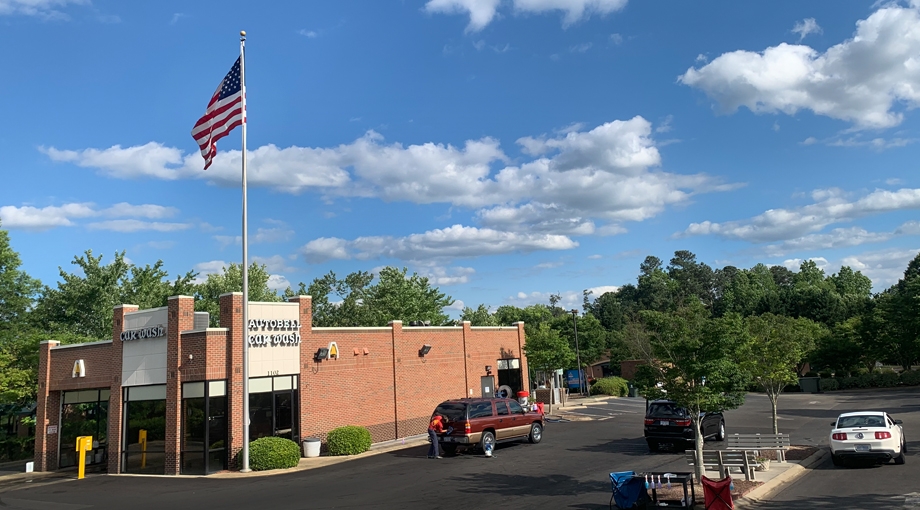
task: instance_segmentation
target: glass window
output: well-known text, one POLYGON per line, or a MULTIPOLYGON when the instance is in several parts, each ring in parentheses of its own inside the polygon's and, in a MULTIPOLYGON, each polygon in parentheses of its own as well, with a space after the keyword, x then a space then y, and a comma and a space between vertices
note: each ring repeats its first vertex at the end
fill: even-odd
MULTIPOLYGON (((62 404, 61 411, 59 467, 64 468, 77 465, 76 438, 80 436, 91 436, 93 440, 93 450, 87 452, 87 464, 103 464, 106 460, 107 444, 107 419, 108 401, 94 401, 85 403, 67 404, 62 404)), ((94 394, 99 395, 98 390, 92 390, 94 394)))
POLYGON ((520 367, 520 359, 512 359, 510 360, 509 361, 509 368, 512 369, 519 369, 520 367))
POLYGON ((193 398, 204 398, 205 382, 193 382, 191 383, 184 383, 182 389, 182 399, 193 398))
POLYGON ((497 362, 498 370, 503 370, 508 369, 508 360, 502 359, 504 360, 498 360, 497 362))
POLYGON ((470 405, 470 419, 475 418, 491 417, 493 413, 492 406, 492 402, 476 402, 470 405))
POLYGON ((259 393, 267 393, 272 391, 272 378, 268 377, 263 378, 251 378, 249 382, 249 390, 250 394, 259 393))
MULTIPOLYGON (((183 417, 181 450, 182 464, 181 469, 183 474, 206 474, 205 459, 205 449, 207 413, 205 398, 203 396, 190 398, 184 398, 182 402, 182 409, 183 417)), ((200 383, 191 383, 192 387, 200 386, 203 394, 204 385, 200 383)), ((191 385, 186 383, 183 388, 183 394, 186 395, 186 387, 191 385)))
POLYGON ((513 400, 508 402, 512 414, 523 414, 524 410, 520 404, 516 401, 513 400))
MULTIPOLYGON (((445 402, 437 406, 433 414, 438 414, 444 416, 451 422, 461 422, 466 419, 467 411, 467 404, 460 402, 445 402)), ((471 408, 470 417, 471 419, 473 417, 471 408)))
POLYGON ((210 397, 225 396, 226 394, 226 381, 220 380, 222 381, 210 381, 208 384, 208 394, 210 397))
POLYGON ((499 416, 504 416, 509 415, 508 407, 506 406, 505 402, 501 401, 503 402, 497 402, 495 403, 498 417, 499 416))
POLYGON ((274 392, 275 402, 275 435, 284 438, 293 440, 294 431, 293 414, 293 395, 291 391, 274 392))
POLYGON ((166 400, 166 384, 163 385, 137 386, 127 388, 128 392, 128 396, 127 400, 133 402, 149 400, 166 400))
POLYGON ((646 416, 658 418, 687 418, 688 415, 686 410, 671 403, 651 404, 646 416))
MULTIPOLYGON (((166 400, 151 400, 127 401, 125 405, 125 430, 123 458, 123 472, 130 473, 165 474, 166 400)), ((151 390, 139 392, 134 391, 152 387, 133 387, 127 392, 130 397, 138 393, 143 397, 153 396, 157 390, 151 390)), ((162 385, 164 394, 166 385, 162 385)))
POLYGON ((278 377, 275 377, 273 381, 274 389, 275 391, 284 390, 289 390, 293 389, 292 377, 288 376, 282 376, 278 377))
POLYGON ((219 395, 209 395, 208 402, 208 472, 214 472, 227 469, 227 449, 226 445, 227 427, 227 397, 223 394, 219 395))

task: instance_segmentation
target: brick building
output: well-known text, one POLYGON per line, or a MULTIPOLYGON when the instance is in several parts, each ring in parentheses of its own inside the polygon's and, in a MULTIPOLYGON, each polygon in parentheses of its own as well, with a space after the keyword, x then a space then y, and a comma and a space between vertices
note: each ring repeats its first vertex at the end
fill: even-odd
POLYGON ((324 440, 327 432, 344 424, 368 427, 375 443, 424 433, 433 408, 442 400, 482 395, 494 391, 514 392, 528 388, 523 322, 509 327, 471 327, 468 321, 457 327, 406 327, 398 320, 385 327, 355 328, 312 328, 310 296, 297 296, 284 303, 249 303, 248 325, 242 323, 242 293, 229 293, 220 297, 220 328, 210 328, 208 313, 195 312, 193 297, 171 296, 166 307, 142 310, 130 304, 113 309, 113 340, 85 344, 61 345, 52 339, 41 343, 40 352, 35 455, 35 470, 46 471, 75 466, 75 437, 91 434, 94 444, 86 462, 107 467, 108 473, 203 474, 235 467, 232 462, 243 445, 242 388, 243 338, 249 342, 250 439, 276 435, 298 441, 312 436, 324 440))

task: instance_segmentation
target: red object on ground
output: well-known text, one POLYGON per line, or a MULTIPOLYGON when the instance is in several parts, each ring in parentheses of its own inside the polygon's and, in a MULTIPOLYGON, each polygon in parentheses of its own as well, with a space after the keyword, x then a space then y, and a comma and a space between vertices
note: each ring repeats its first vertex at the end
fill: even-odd
POLYGON ((704 492, 705 510, 732 510, 735 508, 731 496, 731 476, 720 480, 714 480, 702 475, 701 482, 704 492))
POLYGON ((516 395, 517 395, 518 398, 525 397, 529 397, 529 392, 527 391, 518 391, 516 395))
POLYGON ((537 405, 537 409, 540 414, 544 414, 544 404, 541 402, 537 402, 536 405, 537 405))

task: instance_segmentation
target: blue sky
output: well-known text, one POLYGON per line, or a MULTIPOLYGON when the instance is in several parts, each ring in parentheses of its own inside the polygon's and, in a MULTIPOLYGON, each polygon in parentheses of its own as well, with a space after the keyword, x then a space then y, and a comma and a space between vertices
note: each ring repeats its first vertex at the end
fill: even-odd
POLYGON ((323 2, 121 2, 97 0, 0 0, 0 119, 0 149, 4 157, 0 219, 30 274, 51 285, 86 248, 110 260, 117 250, 141 266, 162 259, 172 275, 194 269, 205 275, 240 259, 240 129, 218 142, 220 152, 208 171, 189 132, 238 54, 238 30, 247 30, 250 259, 266 264, 278 289, 323 275, 402 265, 429 278, 462 306, 547 303, 550 293, 562 294, 564 306, 578 306, 584 288, 601 292, 634 281, 645 255, 669 259, 675 250, 688 249, 712 267, 778 264, 792 267, 813 258, 830 274, 847 264, 870 277, 879 291, 894 283, 920 248, 917 107, 920 103, 920 1, 682 2, 659 0, 390 0, 323 2))

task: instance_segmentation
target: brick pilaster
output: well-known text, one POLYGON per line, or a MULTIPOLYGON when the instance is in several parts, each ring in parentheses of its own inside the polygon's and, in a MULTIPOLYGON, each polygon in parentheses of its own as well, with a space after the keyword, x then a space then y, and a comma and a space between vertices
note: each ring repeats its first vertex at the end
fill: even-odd
POLYGON ((529 373, 524 347, 526 345, 525 328, 525 323, 522 321, 511 324, 517 327, 518 355, 521 361, 522 381, 522 389, 528 392, 530 388, 529 373))
POLYGON ((123 355, 123 345, 120 336, 125 327, 124 321, 127 314, 138 310, 138 306, 124 304, 114 307, 113 313, 113 333, 111 355, 112 375, 108 413, 107 439, 108 473, 116 474, 121 472, 121 453, 123 446, 122 432, 123 418, 122 373, 123 355))
MULTIPOLYGON (((52 398, 50 386, 51 349, 61 343, 59 341, 48 340, 40 342, 39 353, 38 382, 36 417, 35 449, 34 464, 35 471, 49 471, 57 468, 59 431, 54 434, 48 434, 48 425, 57 426, 60 407, 59 398, 52 398)), ((57 396, 61 392, 54 392, 57 396)))
POLYGON ((301 441, 307 437, 311 437, 311 431, 308 423, 309 411, 311 404, 305 378, 303 374, 310 366, 314 351, 312 351, 310 339, 312 334, 312 300, 311 296, 300 295, 289 298, 287 302, 295 302, 299 304, 300 333, 301 337, 300 350, 300 359, 298 383, 298 396, 299 408, 298 431, 301 441))
POLYGON ((245 329, 242 323, 242 316, 243 296, 241 291, 220 295, 220 327, 228 329, 227 336, 227 361, 228 424, 229 468, 238 470, 237 457, 243 446, 243 379, 242 374, 244 333, 245 329))
POLYGON ((181 402, 181 374, 179 368, 183 362, 182 358, 183 354, 181 340, 181 332, 194 330, 194 298, 187 296, 174 296, 168 298, 167 351, 167 377, 165 445, 165 474, 170 475, 180 474, 181 402))

